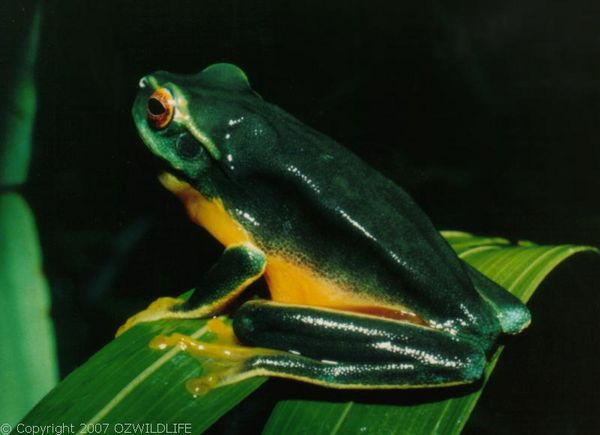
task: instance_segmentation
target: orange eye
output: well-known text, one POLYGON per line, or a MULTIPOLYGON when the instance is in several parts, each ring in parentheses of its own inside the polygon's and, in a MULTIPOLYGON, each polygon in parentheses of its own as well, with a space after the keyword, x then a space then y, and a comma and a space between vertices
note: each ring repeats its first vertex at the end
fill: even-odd
POLYGON ((147 104, 147 118, 150 125, 156 129, 161 129, 166 127, 171 121, 174 115, 175 107, 174 99, 170 91, 165 88, 158 88, 149 98, 147 104))

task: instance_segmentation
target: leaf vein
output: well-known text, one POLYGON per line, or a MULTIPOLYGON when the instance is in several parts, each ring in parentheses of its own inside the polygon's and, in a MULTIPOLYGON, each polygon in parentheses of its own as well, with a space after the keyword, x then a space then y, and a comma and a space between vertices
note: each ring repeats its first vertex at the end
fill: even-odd
POLYGON ((352 402, 348 402, 339 417, 338 420, 332 429, 331 434, 332 435, 333 435, 337 434, 341 427, 348 414, 354 403, 352 402))

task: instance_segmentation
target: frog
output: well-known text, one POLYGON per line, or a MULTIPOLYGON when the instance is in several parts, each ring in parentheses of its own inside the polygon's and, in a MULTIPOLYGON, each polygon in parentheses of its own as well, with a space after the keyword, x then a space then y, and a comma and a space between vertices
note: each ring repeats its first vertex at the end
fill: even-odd
POLYGON ((310 127, 254 92, 244 71, 233 64, 219 63, 190 75, 159 71, 142 77, 131 113, 142 141, 164 167, 158 180, 181 200, 191 220, 202 227, 225 247, 222 255, 199 280, 190 298, 161 298, 127 321, 120 333, 137 324, 160 319, 210 319, 208 324, 225 339, 206 345, 180 334, 175 338, 157 337, 156 349, 183 342, 183 347, 217 360, 216 369, 199 381, 209 390, 256 376, 275 376, 338 389, 366 389, 443 387, 478 382, 500 336, 518 334, 531 323, 531 312, 515 296, 459 258, 407 192, 336 141, 310 127), (233 308, 250 285, 261 278, 266 282, 270 297, 250 298, 233 308), (232 321, 220 321, 225 313, 232 321))

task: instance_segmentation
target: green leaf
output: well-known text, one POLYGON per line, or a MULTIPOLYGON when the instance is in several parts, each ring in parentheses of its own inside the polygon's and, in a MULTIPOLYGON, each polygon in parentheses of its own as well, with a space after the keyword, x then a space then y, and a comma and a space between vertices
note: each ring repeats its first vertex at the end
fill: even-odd
MULTIPOLYGON (((282 401, 278 403, 266 425, 263 434, 340 434, 358 433, 363 434, 458 434, 462 430, 483 389, 483 385, 474 391, 463 388, 456 389, 459 397, 445 397, 445 392, 431 391, 429 400, 423 398, 423 392, 396 392, 398 405, 359 403, 351 401, 340 403, 294 400, 282 401)), ((441 232, 459 256, 526 302, 541 282, 559 263, 575 253, 592 250, 597 252, 596 248, 569 245, 557 246, 538 246, 528 242, 511 245, 509 241, 499 238, 476 237, 468 233, 456 232, 441 232)), ((486 380, 493 370, 501 351, 501 346, 491 360, 486 370, 486 380)))
POLYGON ((0 308, 0 383, 2 387, 0 395, 0 423, 15 423, 25 415, 28 410, 56 384, 58 376, 53 330, 49 315, 49 292, 41 270, 41 258, 36 228, 32 214, 26 202, 17 193, 6 193, 0 196, 0 289, 2 296, 0 308))
POLYGON ((2 298, 0 308, 0 423, 14 424, 57 383, 58 375, 53 329, 49 314, 50 308, 49 291, 42 272, 42 262, 37 231, 33 215, 27 203, 13 188, 26 181, 30 155, 35 108, 34 66, 40 23, 40 4, 31 9, 23 9, 23 14, 2 32, 10 34, 11 26, 23 26, 11 47, 10 55, 3 61, 3 78, 0 91, 5 111, 0 118, 0 291, 2 298), (25 26, 23 21, 31 21, 31 27, 25 26))
MULTIPOLYGON (((204 320, 178 320, 138 325, 108 345, 68 377, 39 404, 23 421, 27 424, 45 425, 55 423, 79 424, 109 424, 111 428, 120 423, 190 423, 193 433, 202 432, 264 382, 265 378, 257 378, 215 390, 202 397, 194 398, 185 388, 186 381, 201 374, 202 368, 198 361, 176 348, 166 352, 152 351, 147 345, 158 333, 167 334, 177 331, 207 341, 211 338, 206 332, 204 320)), ((265 433, 328 433, 457 433, 462 428, 480 393, 471 387, 460 389, 424 389, 406 399, 405 392, 390 392, 383 404, 379 398, 383 392, 335 392, 338 396, 354 398, 346 402, 285 400, 277 405, 265 428, 265 433), (462 397, 452 397, 459 391, 462 397)), ((518 246, 497 238, 477 238, 465 233, 443 233, 461 256, 488 275, 505 285, 525 300, 553 267, 572 254, 592 248, 570 246, 550 247, 532 245, 518 246)), ((319 397, 335 394, 325 389, 319 389, 319 397)), ((289 389, 302 387, 297 383, 289 383, 289 389)), ((498 351, 488 369, 489 374, 498 355, 498 351)))
POLYGON ((44 425, 62 423, 75 426, 75 433, 93 432, 92 428, 97 424, 108 424, 111 429, 107 433, 120 432, 116 425, 125 423, 190 424, 194 434, 203 431, 260 385, 265 379, 251 379, 232 386, 216 389, 199 398, 195 398, 185 388, 186 380, 201 375, 202 369, 198 361, 176 348, 163 352, 150 349, 148 344, 155 335, 179 332, 201 340, 211 340, 203 320, 186 320, 182 321, 162 321, 140 324, 110 343, 70 375, 35 407, 23 422, 29 425, 44 425))
POLYGON ((13 24, 22 25, 24 30, 18 30, 19 43, 15 46, 18 50, 11 59, 3 60, 3 67, 9 70, 9 78, 6 82, 0 83, 0 91, 3 96, 4 110, 0 119, 0 187, 17 185, 26 181, 31 154, 33 126, 36 107, 36 99, 34 73, 40 29, 41 13, 41 3, 37 1, 33 8, 22 14, 30 19, 30 23, 22 19, 17 23, 14 19, 13 24))

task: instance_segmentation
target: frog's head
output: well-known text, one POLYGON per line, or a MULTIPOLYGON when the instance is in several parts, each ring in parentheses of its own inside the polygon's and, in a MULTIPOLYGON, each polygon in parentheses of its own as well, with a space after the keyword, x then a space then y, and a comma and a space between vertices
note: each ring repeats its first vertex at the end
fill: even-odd
POLYGON ((169 172, 197 186, 203 184, 212 172, 210 168, 220 168, 227 173, 245 165, 249 157, 247 152, 268 129, 256 109, 263 103, 260 97, 251 89, 245 73, 236 66, 229 64, 215 64, 194 75, 179 75, 161 71, 143 77, 139 83, 140 90, 133 107, 132 113, 142 139, 151 151, 167 163, 169 172))

